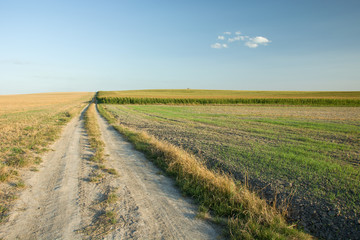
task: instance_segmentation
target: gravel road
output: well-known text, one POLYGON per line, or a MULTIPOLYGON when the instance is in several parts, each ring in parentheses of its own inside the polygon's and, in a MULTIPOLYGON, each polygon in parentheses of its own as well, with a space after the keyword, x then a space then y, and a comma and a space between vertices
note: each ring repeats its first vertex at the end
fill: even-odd
POLYGON ((89 159, 91 155, 86 132, 84 128, 83 113, 79 117, 75 118, 65 127, 59 140, 50 147, 54 150, 44 155, 38 172, 26 172, 22 174, 26 187, 19 196, 11 210, 8 220, 0 226, 0 238, 5 239, 220 239, 221 237, 218 227, 196 217, 197 206, 189 199, 184 198, 176 188, 174 181, 165 176, 150 162, 140 153, 134 150, 132 146, 121 137, 101 116, 97 114, 107 154, 106 165, 116 170, 119 176, 117 178, 105 176, 102 180, 96 183, 89 181, 89 177, 94 170, 95 166, 89 159), (91 235, 91 232, 81 230, 95 223, 99 213, 94 206, 100 201, 109 188, 117 189, 116 216, 123 221, 116 223, 105 235, 91 235))

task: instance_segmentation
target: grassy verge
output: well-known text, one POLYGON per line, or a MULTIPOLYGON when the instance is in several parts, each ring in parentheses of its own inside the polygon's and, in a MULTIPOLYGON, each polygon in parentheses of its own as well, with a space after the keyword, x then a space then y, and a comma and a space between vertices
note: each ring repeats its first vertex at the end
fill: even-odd
POLYGON ((195 159, 195 157, 184 151, 168 143, 160 141, 142 132, 119 125, 115 124, 116 119, 100 105, 98 105, 99 112, 121 133, 130 141, 134 144, 137 149, 145 153, 149 159, 150 159, 169 174, 175 178, 182 191, 197 200, 202 207, 211 210, 216 216, 228 218, 227 226, 229 236, 233 239, 312 239, 310 236, 288 225, 281 214, 278 213, 275 208, 270 206, 256 195, 248 190, 246 186, 235 184, 233 180, 226 175, 214 172, 209 170, 195 159))
POLYGON ((8 180, 13 176, 17 169, 41 162, 39 155, 48 150, 48 145, 56 139, 61 131, 62 127, 81 111, 90 99, 92 94, 90 93, 64 93, 62 94, 41 94, 27 95, 5 96, 0 96, 0 104, 2 107, 0 110, 0 157, 1 161, 0 166, 0 181, 3 182, 8 180))

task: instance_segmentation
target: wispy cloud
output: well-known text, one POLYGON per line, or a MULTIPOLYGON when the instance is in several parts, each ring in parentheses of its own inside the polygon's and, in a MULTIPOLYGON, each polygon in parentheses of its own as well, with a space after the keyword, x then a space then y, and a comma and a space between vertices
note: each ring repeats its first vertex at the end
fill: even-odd
POLYGON ((255 48, 259 46, 259 45, 263 45, 266 46, 269 42, 270 44, 270 40, 267 39, 267 38, 260 36, 258 36, 254 38, 250 38, 249 41, 248 41, 244 44, 250 48, 255 48))
POLYGON ((232 38, 227 39, 229 40, 227 41, 232 42, 243 40, 245 40, 246 38, 250 38, 247 36, 236 36, 232 38))
MULTIPOLYGON (((243 35, 240 31, 236 31, 233 35, 231 32, 224 32, 223 35, 219 35, 217 39, 223 41, 227 41, 230 45, 235 43, 236 42, 241 41, 245 42, 244 46, 251 48, 256 48, 260 46, 264 46, 268 45, 271 41, 265 37, 262 36, 250 37, 246 35, 243 35)), ((226 44, 220 43, 215 43, 211 45, 211 48, 220 49, 230 47, 226 44)))
POLYGON ((253 42, 249 41, 245 43, 245 47, 246 46, 250 48, 257 48, 258 46, 259 45, 253 42))
POLYGON ((224 48, 228 48, 228 45, 227 44, 215 43, 216 44, 212 44, 211 47, 212 48, 219 49, 224 48))

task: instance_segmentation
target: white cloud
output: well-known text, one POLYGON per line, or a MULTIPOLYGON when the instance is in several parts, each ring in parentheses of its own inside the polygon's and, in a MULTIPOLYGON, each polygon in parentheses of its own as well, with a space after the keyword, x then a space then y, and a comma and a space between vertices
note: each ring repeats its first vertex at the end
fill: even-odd
POLYGON ((257 48, 258 46, 258 44, 250 41, 249 41, 245 43, 245 47, 246 46, 250 48, 257 48))
POLYGON ((239 40, 244 41, 246 37, 244 36, 236 36, 232 38, 229 38, 228 41, 230 42, 241 41, 239 40))
POLYGON ((224 48, 228 48, 228 45, 227 44, 215 43, 216 44, 212 44, 211 47, 212 48, 219 49, 224 48))
POLYGON ((256 48, 260 45, 264 45, 265 47, 269 42, 270 44, 270 40, 267 39, 267 38, 259 36, 258 36, 254 38, 249 38, 249 41, 246 42, 245 45, 250 48, 256 48))
MULTIPOLYGON (((230 45, 237 41, 245 41, 244 45, 250 48, 256 48, 260 46, 261 45, 265 46, 269 44, 271 42, 270 40, 266 38, 261 36, 251 37, 244 35, 240 35, 243 34, 239 31, 236 31, 234 36, 231 32, 225 32, 221 35, 218 36, 218 40, 227 40, 230 45), (228 37, 223 35, 232 35, 227 38, 228 37)), ((221 49, 224 48, 228 48, 229 46, 228 44, 216 43, 211 45, 211 48, 221 49)))
POLYGON ((256 37, 251 39, 252 41, 253 42, 258 44, 267 45, 267 43, 271 42, 267 39, 267 38, 259 36, 256 37))
POLYGON ((216 44, 212 44, 211 47, 211 48, 220 49, 222 48, 222 44, 218 43, 214 43, 216 44))

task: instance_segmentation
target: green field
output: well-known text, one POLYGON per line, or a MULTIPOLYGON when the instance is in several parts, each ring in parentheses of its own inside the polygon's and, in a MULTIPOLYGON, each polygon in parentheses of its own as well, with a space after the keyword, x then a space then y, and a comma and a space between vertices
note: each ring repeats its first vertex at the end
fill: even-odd
POLYGON ((144 130, 160 139, 178 146, 194 154, 198 160, 205 163, 209 168, 231 174, 236 179, 243 182, 248 181, 251 187, 270 202, 277 200, 276 204, 279 208, 286 207, 289 202, 289 219, 313 232, 327 231, 330 227, 340 231, 351 228, 355 231, 359 231, 358 221, 360 209, 360 171, 359 167, 360 159, 360 108, 354 107, 249 106, 218 106, 214 105, 202 106, 126 105, 105 105, 108 111, 114 115, 123 125, 137 129, 144 130))
POLYGON ((356 99, 360 99, 360 91, 345 91, 347 92, 341 91, 251 91, 229 90, 207 90, 185 89, 175 89, 171 90, 165 89, 164 90, 158 89, 152 90, 139 90, 117 91, 101 91, 98 93, 98 97, 135 97, 163 98, 232 98, 333 98, 356 99))
POLYGON ((268 104, 295 105, 328 106, 360 106, 360 92, 306 92, 284 91, 251 91, 217 90, 193 90, 188 89, 184 90, 149 90, 123 91, 99 92, 97 96, 98 103, 119 104, 200 104, 204 105, 213 104, 268 104))

